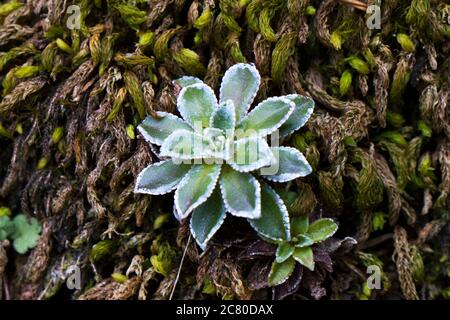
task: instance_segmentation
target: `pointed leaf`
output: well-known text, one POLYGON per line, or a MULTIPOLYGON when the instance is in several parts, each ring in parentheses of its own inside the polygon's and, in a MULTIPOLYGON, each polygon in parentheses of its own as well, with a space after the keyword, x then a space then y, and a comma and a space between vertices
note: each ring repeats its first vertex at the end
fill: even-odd
POLYGON ((286 281, 290 276, 294 270, 295 266, 295 260, 291 258, 288 259, 282 263, 278 263, 275 261, 273 262, 270 274, 269 275, 269 285, 272 286, 276 286, 286 281))
POLYGON ((139 131, 147 142, 154 144, 161 145, 163 142, 170 134, 179 129, 183 129, 185 130, 192 131, 191 127, 184 121, 178 117, 172 114, 164 112, 157 112, 158 119, 151 116, 146 117, 142 123, 137 127, 139 131))
POLYGON ((311 98, 295 94, 283 96, 296 104, 293 112, 288 119, 280 128, 280 137, 284 137, 294 132, 302 127, 308 120, 313 112, 315 103, 311 98))
POLYGON ((309 225, 309 217, 306 215, 300 215, 302 216, 293 217, 291 220, 291 233, 293 237, 296 237, 307 232, 309 225))
POLYGON ((252 102, 259 88, 260 82, 260 76, 258 71, 253 65, 240 63, 241 64, 236 64, 227 70, 222 80, 220 91, 220 102, 222 102, 231 99, 236 109, 236 122, 243 118, 249 109, 252 102))
POLYGON ((278 245, 280 246, 277 247, 276 256, 276 261, 277 263, 281 263, 288 259, 293 253, 295 249, 295 247, 290 244, 291 243, 285 242, 278 245))
POLYGON ((138 175, 135 186, 134 192, 155 195, 159 195, 167 193, 175 189, 183 177, 186 175, 191 166, 183 164, 179 165, 174 163, 170 160, 166 161, 162 161, 148 166, 138 175))
POLYGON ((180 78, 173 81, 174 84, 178 85, 182 88, 195 84, 201 84, 204 82, 198 78, 191 76, 184 76, 180 78))
POLYGON ((212 148, 211 141, 204 136, 194 132, 186 130, 178 130, 173 133, 165 140, 161 146, 160 152, 160 156, 165 157, 170 157, 178 159, 200 159, 213 157, 215 153, 212 148))
POLYGON ((207 243, 213 236, 225 220, 226 214, 225 207, 221 198, 220 192, 217 187, 215 190, 205 203, 196 208, 193 212, 190 222, 191 233, 201 248, 205 249, 207 243))
POLYGON ((256 106, 238 125, 236 129, 236 135, 239 137, 247 137, 255 134, 260 137, 264 137, 270 134, 276 130, 289 118, 295 107, 294 103, 285 98, 279 97, 273 97, 265 100, 256 106))
POLYGON ((227 133, 231 136, 233 135, 236 122, 235 109, 232 100, 228 100, 221 103, 217 109, 213 113, 210 120, 210 127, 217 128, 222 130, 227 133))
POLYGON ((251 137, 238 140, 233 145, 233 150, 230 151, 233 155, 231 160, 230 158, 228 162, 231 167, 237 171, 244 172, 248 172, 256 170, 266 166, 268 166, 276 160, 270 148, 265 140, 260 138, 255 137, 251 137))
POLYGON ((177 107, 184 120, 197 132, 201 133, 202 129, 208 127, 210 118, 213 112, 217 107, 217 101, 213 90, 205 84, 197 83, 198 84, 193 84, 183 88, 180 93, 177 100, 177 107))
POLYGON ((289 216, 286 207, 277 193, 269 186, 265 183, 261 183, 261 217, 258 219, 248 219, 251 226, 260 234, 264 237, 276 241, 290 241, 290 231, 289 216))
POLYGON ((294 148, 288 147, 273 147, 272 150, 276 160, 272 165, 273 166, 278 167, 277 173, 272 175, 263 175, 263 177, 269 180, 277 182, 286 182, 297 178, 306 176, 312 172, 312 169, 306 159, 301 152, 294 148))
POLYGON ((293 254, 293 258, 298 262, 307 268, 312 271, 314 270, 314 258, 312 249, 309 247, 302 247, 300 248, 296 248, 293 254))
POLYGON ((301 234, 296 237, 295 246, 297 248, 305 247, 310 246, 315 243, 314 242, 314 241, 305 235, 301 234))
POLYGON ((261 215, 261 190, 259 182, 250 174, 238 172, 228 167, 225 167, 220 178, 220 186, 224 202, 228 212, 235 216, 249 218, 259 218, 261 215))
POLYGON ((212 193, 215 187, 220 174, 221 166, 219 165, 194 165, 191 169, 181 181, 175 193, 175 205, 180 219, 184 219, 196 208, 207 200, 212 193))
POLYGON ((331 219, 327 218, 323 218, 325 219, 320 219, 315 221, 310 225, 306 234, 306 235, 314 241, 314 243, 320 242, 329 238, 337 231, 338 227, 336 223, 331 219))

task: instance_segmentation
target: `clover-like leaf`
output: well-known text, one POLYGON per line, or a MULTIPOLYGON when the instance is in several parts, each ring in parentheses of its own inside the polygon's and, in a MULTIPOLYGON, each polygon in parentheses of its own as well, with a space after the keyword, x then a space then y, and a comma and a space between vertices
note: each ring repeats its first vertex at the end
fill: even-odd
POLYGON ((270 148, 265 140, 263 139, 252 136, 252 137, 241 139, 237 141, 232 145, 233 147, 231 152, 232 154, 232 159, 229 159, 228 164, 235 170, 241 172, 248 172, 256 170, 260 168, 268 166, 276 160, 270 148))
POLYGON ((291 275, 294 270, 295 266, 295 260, 291 258, 290 258, 281 263, 278 263, 274 261, 271 268, 268 281, 270 286, 276 286, 286 281, 291 275))
POLYGON ((14 231, 11 237, 13 240, 13 246, 16 251, 21 254, 25 253, 30 249, 36 246, 42 228, 36 218, 32 218, 28 219, 22 214, 18 214, 13 220, 14 227, 14 231))
POLYGON ((227 209, 232 215, 240 217, 251 218, 259 218, 261 215, 261 190, 259 182, 250 174, 235 171, 228 167, 224 167, 220 179, 220 186, 224 202, 227 209))
POLYGON ((178 117, 172 114, 164 112, 157 112, 157 117, 147 116, 141 124, 137 128, 147 142, 158 145, 161 145, 166 138, 175 131, 181 129, 192 131, 191 127, 184 121, 178 117))
POLYGON ((175 193, 175 204, 179 219, 181 220, 185 218, 196 208, 207 200, 212 193, 215 187, 220 174, 221 169, 221 165, 209 165, 203 164, 201 165, 193 165, 191 169, 181 181, 175 193))
POLYGON ((232 100, 235 107, 236 117, 236 121, 242 119, 249 109, 252 102, 255 97, 260 85, 260 76, 258 70, 252 65, 239 63, 233 66, 226 71, 222 80, 220 91, 220 103, 228 100, 232 100))
POLYGON ((338 227, 336 223, 331 219, 327 218, 323 218, 315 221, 308 227, 308 230, 305 235, 312 239, 315 243, 323 241, 329 238, 337 231, 338 227))
POLYGON ((289 217, 288 212, 283 202, 277 193, 269 186, 265 183, 261 183, 261 217, 258 219, 248 219, 251 226, 261 235, 266 238, 276 241, 288 241, 291 239, 289 217))
POLYGON ((286 182, 297 178, 306 176, 312 172, 312 169, 306 159, 301 152, 294 148, 288 147, 273 147, 272 150, 275 157, 275 162, 271 165, 278 167, 277 173, 273 175, 263 175, 266 179, 277 182, 286 182))
POLYGON ((313 271, 315 266, 314 265, 314 258, 312 249, 309 247, 302 247, 300 248, 296 248, 292 256, 295 260, 310 270, 313 271))
POLYGON ((293 247, 289 242, 284 242, 280 244, 279 244, 276 251, 276 261, 277 263, 281 263, 288 259, 293 253, 295 249, 294 245, 293 247))
POLYGON ((246 137, 256 135, 260 137, 264 137, 270 134, 279 128, 287 120, 294 110, 295 106, 290 100, 282 97, 273 97, 265 100, 256 106, 236 127, 236 135, 239 137, 246 137))
POLYGON ((230 136, 234 135, 234 130, 236 123, 235 109, 232 100, 227 100, 227 101, 220 103, 219 107, 215 110, 211 117, 210 122, 210 127, 217 128, 222 130, 230 136))
POLYGON ((193 236, 201 248, 205 249, 207 243, 221 226, 225 219, 226 215, 226 210, 221 198, 219 188, 216 188, 212 194, 205 203, 194 209, 190 222, 190 229, 193 236))
POLYGON ((197 132, 201 133, 203 129, 208 127, 210 118, 212 114, 217 107, 217 101, 213 90, 205 84, 201 83, 196 83, 183 88, 180 93, 177 99, 177 107, 184 120, 197 132))
POLYGON ((184 76, 180 78, 173 81, 174 84, 178 85, 182 88, 192 85, 197 84, 203 84, 203 81, 196 77, 190 76, 184 76))
POLYGON ((165 157, 170 157, 183 160, 190 159, 196 159, 209 158, 215 155, 210 139, 206 136, 190 131, 181 129, 174 132, 165 140, 161 146, 160 152, 160 156, 165 157))
POLYGON ((285 123, 279 129, 280 133, 280 137, 284 137, 288 135, 301 128, 308 120, 311 116, 313 112, 314 108, 314 102, 311 98, 303 96, 296 94, 292 94, 283 96, 291 101, 296 105, 293 112, 285 123))
POLYGON ((166 161, 162 161, 148 166, 138 175, 134 191, 136 193, 141 193, 155 195, 160 195, 168 193, 175 189, 190 169, 190 165, 180 164, 175 164, 171 159, 166 161))
POLYGON ((6 239, 9 235, 13 233, 14 229, 14 225, 13 224, 8 216, 2 216, 4 217, 0 217, 0 241, 2 241, 6 239))

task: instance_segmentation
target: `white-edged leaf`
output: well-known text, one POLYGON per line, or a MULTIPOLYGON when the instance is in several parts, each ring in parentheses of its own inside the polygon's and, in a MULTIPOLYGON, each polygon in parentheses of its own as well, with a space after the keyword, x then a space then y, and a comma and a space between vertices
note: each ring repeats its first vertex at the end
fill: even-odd
POLYGON ((180 182, 175 193, 175 205, 178 212, 178 217, 182 219, 186 218, 192 211, 207 200, 212 193, 215 187, 221 171, 221 165, 209 165, 203 164, 201 165, 193 165, 191 169, 180 182))
POLYGON ((270 186, 265 183, 261 183, 261 217, 258 219, 248 219, 251 226, 260 234, 265 237, 275 241, 289 241, 291 240, 289 217, 288 212, 283 202, 279 196, 270 186))
POLYGON ((325 240, 329 238, 334 235, 338 228, 337 224, 331 219, 329 218, 323 218, 313 222, 313 223, 309 225, 308 230, 305 234, 314 241, 314 243, 320 242, 325 240))
POLYGON ((154 144, 161 145, 166 138, 175 131, 179 129, 182 129, 190 131, 192 130, 191 128, 185 121, 174 115, 166 112, 157 112, 157 119, 151 116, 147 116, 141 124, 137 127, 139 131, 147 142, 154 144))
POLYGON ((255 137, 252 137, 241 139, 231 144, 233 147, 229 152, 232 156, 227 162, 234 170, 241 172, 249 172, 268 166, 273 163, 276 159, 267 143, 264 139, 255 137))
POLYGON ((278 245, 276 252, 276 261, 277 263, 281 263, 290 258, 293 253, 295 249, 295 247, 291 245, 291 244, 287 242, 283 242, 278 245))
POLYGON ((308 120, 313 112, 315 103, 311 98, 296 94, 289 94, 291 95, 282 96, 295 103, 295 107, 293 112, 285 123, 279 129, 280 133, 280 137, 284 137, 294 132, 302 127, 308 120))
POLYGON ((264 137, 272 133, 279 128, 282 124, 286 122, 294 110, 295 104, 288 99, 281 97, 270 97, 259 104, 236 126, 236 135, 239 137, 247 137, 255 134, 260 137, 264 137))
POLYGON ((314 241, 305 235, 301 234, 297 236, 296 235, 295 247, 298 248, 310 246, 315 243, 314 242, 314 241))
POLYGON ((259 182, 249 173, 238 172, 228 167, 224 167, 220 179, 220 187, 222 195, 227 211, 233 215, 239 217, 251 218, 252 219, 261 217, 261 190, 259 182))
POLYGON ((195 84, 201 84, 204 82, 198 78, 191 76, 184 76, 180 78, 173 81, 174 84, 178 85, 182 88, 195 84))
POLYGON ((210 122, 210 127, 217 128, 222 130, 230 136, 234 135, 234 130, 236 123, 235 107, 234 106, 232 100, 228 100, 224 102, 221 102, 218 108, 214 112, 211 117, 210 122))
POLYGON ((211 145, 211 141, 204 136, 194 132, 182 129, 174 132, 162 143, 160 150, 160 157, 170 157, 183 160, 208 158, 213 157, 214 153, 211 145))
POLYGON ((217 107, 217 100, 213 91, 210 87, 202 83, 196 83, 183 88, 180 93, 177 99, 177 107, 184 120, 195 130, 201 133, 202 129, 208 127, 210 118, 213 112, 217 107))
POLYGON ((239 63, 232 66, 225 72, 220 89, 220 102, 223 102, 229 99, 232 100, 235 107, 236 115, 236 122, 243 118, 249 109, 251 104, 253 101, 259 88, 261 78, 259 73, 255 66, 250 64, 239 63))
POLYGON ((226 215, 226 211, 220 193, 219 188, 216 188, 212 194, 205 203, 194 209, 190 222, 190 229, 194 238, 200 247, 204 250, 208 241, 210 240, 224 222, 226 215))
POLYGON ((291 258, 288 259, 281 263, 277 263, 276 261, 273 262, 269 276, 268 282, 270 286, 276 286, 281 284, 285 282, 291 275, 294 270, 295 266, 295 260, 291 258))
POLYGON ((312 271, 314 271, 314 261, 313 252, 311 248, 309 247, 302 247, 300 248, 296 248, 292 256, 295 260, 307 268, 312 271))
POLYGON ((272 149, 275 156, 275 163, 272 163, 272 167, 273 166, 279 167, 277 173, 273 175, 263 175, 263 177, 269 180, 277 182, 286 182, 297 178, 306 176, 312 172, 312 169, 306 159, 301 152, 294 148, 290 147, 273 147, 272 149))
POLYGON ((134 192, 155 195, 159 195, 168 193, 175 189, 183 178, 188 172, 191 166, 183 164, 179 165, 172 162, 172 160, 168 160, 152 164, 143 169, 138 176, 136 182, 134 192))

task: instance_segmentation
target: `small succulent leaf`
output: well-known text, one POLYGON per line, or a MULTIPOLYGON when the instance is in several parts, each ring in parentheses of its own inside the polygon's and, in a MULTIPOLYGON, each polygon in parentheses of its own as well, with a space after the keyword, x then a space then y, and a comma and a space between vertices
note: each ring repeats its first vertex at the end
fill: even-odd
POLYGON ((183 164, 179 165, 174 163, 170 160, 152 164, 143 169, 138 176, 136 182, 134 192, 155 195, 159 195, 168 193, 175 189, 179 183, 189 170, 191 166, 183 164))
POLYGON ((152 144, 161 145, 166 138, 175 131, 181 129, 192 131, 191 127, 184 121, 180 118, 172 114, 164 112, 157 112, 157 119, 151 116, 147 116, 141 124, 137 128, 147 142, 152 144))
POLYGON ((192 216, 190 222, 190 229, 193 236, 200 247, 204 250, 208 241, 210 240, 220 227, 224 221, 226 216, 226 211, 218 188, 217 187, 205 203, 193 210, 192 216))
POLYGON ((294 270, 295 266, 295 260, 291 258, 288 259, 281 263, 277 263, 276 261, 273 262, 269 276, 269 285, 272 286, 276 286, 286 281, 290 276, 294 270))
POLYGON ((310 225, 306 234, 309 238, 310 238, 316 243, 323 241, 329 238, 334 235, 338 228, 337 224, 331 219, 327 218, 323 218, 315 221, 311 224, 310 225))
POLYGON ((203 82, 203 81, 196 77, 190 76, 184 76, 180 78, 173 81, 173 83, 181 87, 182 88, 192 85, 197 84, 202 84, 203 82))
POLYGON ((315 243, 314 242, 314 241, 306 235, 301 234, 296 237, 295 246, 297 248, 305 247, 310 246, 315 243))
POLYGON ((220 174, 221 169, 221 165, 210 165, 203 164, 199 165, 193 165, 191 169, 181 181, 175 193, 175 204, 179 219, 184 219, 196 208, 205 202, 211 195, 215 187, 220 174))
POLYGON ((184 120, 197 132, 201 133, 202 129, 208 127, 210 118, 212 114, 217 107, 217 101, 213 90, 205 84, 201 83, 196 83, 183 88, 180 93, 177 99, 177 106, 180 113, 184 120))
POLYGON ((270 97, 259 104, 236 126, 236 135, 239 137, 247 137, 255 134, 260 137, 264 137, 272 133, 276 130, 289 118, 295 107, 294 103, 285 98, 279 97, 270 97))
POLYGON ((231 167, 237 171, 242 172, 248 172, 252 171, 268 166, 273 163, 276 159, 267 143, 264 139, 258 138, 253 136, 248 138, 241 139, 235 142, 234 142, 232 150, 228 153, 232 154, 232 158, 228 159, 228 163, 231 167))
POLYGON ((238 172, 228 167, 224 167, 220 179, 220 187, 222 195, 227 211, 235 216, 254 219, 261 217, 261 188, 259 182, 251 174, 247 173, 238 172))
POLYGON ((196 159, 209 158, 214 156, 214 151, 212 147, 211 142, 206 136, 190 131, 181 129, 174 132, 165 140, 161 146, 160 153, 160 157, 170 157, 183 160, 190 159, 196 159))
POLYGON ((30 249, 36 246, 42 228, 37 219, 33 217, 34 218, 27 219, 25 215, 19 213, 13 220, 14 227, 14 231, 11 237, 13 240, 13 247, 20 255, 26 252, 30 249))
POLYGON ((299 248, 296 248, 292 256, 295 260, 307 268, 312 271, 314 271, 314 258, 312 249, 309 247, 303 247, 299 248))
POLYGON ((261 183, 261 217, 258 219, 248 219, 251 226, 263 237, 276 241, 290 241, 291 236, 289 218, 288 212, 283 202, 279 196, 270 186, 265 183, 261 183))
POLYGON ((276 255, 276 261, 277 263, 281 263, 290 258, 293 253, 295 249, 295 247, 291 245, 291 244, 287 242, 282 242, 284 243, 279 244, 277 248, 276 255))
POLYGON ((290 147, 272 147, 273 154, 278 155, 278 157, 275 157, 275 163, 271 163, 279 168, 278 169, 277 173, 273 175, 263 175, 264 178, 275 182, 286 182, 297 178, 306 176, 312 172, 312 169, 306 159, 301 152, 294 148, 290 147))
POLYGON ((283 96, 291 101, 296 105, 293 112, 285 123, 279 129, 280 133, 280 137, 284 137, 294 132, 302 127, 308 121, 311 116, 313 112, 315 103, 311 98, 303 96, 296 94, 292 94, 283 96))
POLYGON ((291 231, 292 237, 298 237, 298 236, 306 233, 308 229, 309 225, 309 217, 306 215, 302 215, 295 217, 291 218, 291 231))
POLYGON ((261 79, 258 71, 254 65, 239 63, 231 67, 225 72, 220 89, 220 98, 219 100, 221 103, 228 100, 232 100, 235 107, 236 117, 236 121, 238 121, 244 117, 255 97, 259 87, 261 79))
POLYGON ((235 109, 232 100, 228 100, 224 102, 221 102, 218 108, 214 112, 211 117, 210 122, 210 127, 217 128, 222 130, 226 133, 231 136, 234 134, 234 129, 236 124, 236 120, 235 109))

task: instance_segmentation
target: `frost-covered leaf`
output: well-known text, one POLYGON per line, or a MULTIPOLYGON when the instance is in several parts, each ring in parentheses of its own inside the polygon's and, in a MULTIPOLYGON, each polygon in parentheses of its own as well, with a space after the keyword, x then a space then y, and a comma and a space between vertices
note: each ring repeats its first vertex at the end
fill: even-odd
POLYGON ((273 262, 270 274, 269 275, 269 284, 272 286, 276 286, 286 281, 292 273, 294 271, 295 265, 295 260, 291 258, 288 259, 281 263, 277 263, 276 261, 273 262))
POLYGON ((299 235, 304 234, 307 232, 309 225, 309 217, 306 215, 302 215, 295 217, 291 218, 291 231, 292 237, 296 237, 299 235))
POLYGON ((306 176, 312 172, 312 169, 306 159, 301 152, 294 148, 288 147, 273 147, 272 149, 275 156, 275 162, 271 165, 278 167, 277 173, 273 175, 263 175, 263 177, 269 180, 277 182, 286 182, 297 178, 306 176))
POLYGON ((231 136, 234 134, 234 130, 236 123, 235 109, 232 100, 228 100, 224 102, 221 102, 218 108, 214 112, 211 117, 210 122, 210 127, 217 128, 222 130, 226 133, 231 136))
POLYGON ((237 171, 244 172, 248 172, 252 171, 268 166, 276 160, 270 148, 265 140, 260 138, 255 137, 251 137, 238 140, 233 144, 232 157, 228 162, 231 167, 237 171))
POLYGON ((314 109, 314 102, 311 98, 303 96, 296 94, 289 94, 291 95, 282 96, 295 103, 295 107, 293 112, 285 123, 279 129, 280 133, 280 137, 284 137, 294 132, 302 127, 308 120, 312 114, 314 109))
POLYGON ((309 247, 303 247, 299 248, 296 248, 292 256, 298 262, 307 268, 312 271, 314 270, 314 257, 312 249, 309 247))
POLYGON ((185 121, 194 128, 197 132, 201 133, 202 129, 208 127, 210 118, 213 112, 217 107, 217 101, 213 90, 205 84, 201 83, 190 85, 182 89, 177 100, 177 106, 180 113, 185 121))
POLYGON ((181 220, 185 218, 196 208, 207 200, 212 193, 215 187, 220 174, 221 169, 221 165, 209 165, 203 164, 201 165, 194 165, 191 169, 181 181, 175 193, 175 204, 179 219, 181 220))
POLYGON ((289 215, 285 206, 278 194, 269 186, 265 183, 261 183, 261 217, 258 219, 248 219, 251 226, 263 237, 276 241, 289 241, 291 236, 290 231, 289 215))
POLYGON ((270 134, 276 130, 289 118, 295 107, 294 103, 285 98, 279 97, 273 97, 265 100, 256 106, 236 127, 236 135, 239 137, 247 137, 255 134, 260 137, 264 137, 270 134))
POLYGON ((12 221, 14 225, 14 231, 11 236, 13 240, 13 246, 16 251, 21 254, 25 253, 30 249, 35 247, 39 238, 39 235, 42 229, 41 225, 39 223, 35 217, 28 219, 22 214, 16 216, 12 221))
POLYGON ((184 76, 180 78, 173 81, 174 84, 178 85, 182 88, 195 84, 202 84, 203 82, 203 81, 196 77, 190 76, 184 76))
POLYGON ((320 242, 329 238, 337 231, 338 227, 336 223, 331 219, 327 218, 323 218, 315 221, 311 224, 310 225, 306 234, 306 235, 314 241, 314 243, 320 242))
POLYGON ((181 180, 187 173, 190 169, 190 165, 180 164, 176 164, 169 160, 167 161, 162 161, 148 166, 140 172, 137 178, 134 191, 136 193, 142 193, 154 195, 159 195, 167 193, 175 189, 181 180))
POLYGON ((235 171, 228 167, 224 167, 223 171, 220 178, 220 186, 224 202, 227 209, 232 215, 240 217, 251 218, 259 218, 261 215, 261 190, 259 182, 250 174, 235 171))
POLYGON ((204 249, 207 243, 213 236, 225 220, 226 214, 225 207, 221 198, 219 188, 216 188, 215 190, 205 203, 194 209, 190 222, 191 233, 201 248, 204 249))
POLYGON ((220 102, 223 102, 227 100, 232 100, 236 109, 236 120, 239 121, 248 111, 259 88, 260 82, 260 76, 258 71, 253 65, 240 63, 241 64, 236 64, 227 70, 222 80, 220 91, 220 102))
POLYGON ((150 116, 146 117, 142 123, 137 127, 139 131, 147 142, 154 144, 161 145, 166 138, 176 130, 181 129, 192 131, 192 128, 184 121, 178 117, 172 114, 164 112, 157 112, 157 118, 150 116))
POLYGON ((188 130, 177 130, 166 139, 161 146, 160 152, 160 156, 165 157, 170 157, 183 160, 190 159, 200 159, 213 157, 215 153, 211 144, 211 140, 205 136, 188 130))
POLYGON ((281 263, 288 259, 293 253, 295 249, 295 247, 291 245, 291 244, 287 242, 283 242, 277 247, 276 256, 276 262, 281 263))

